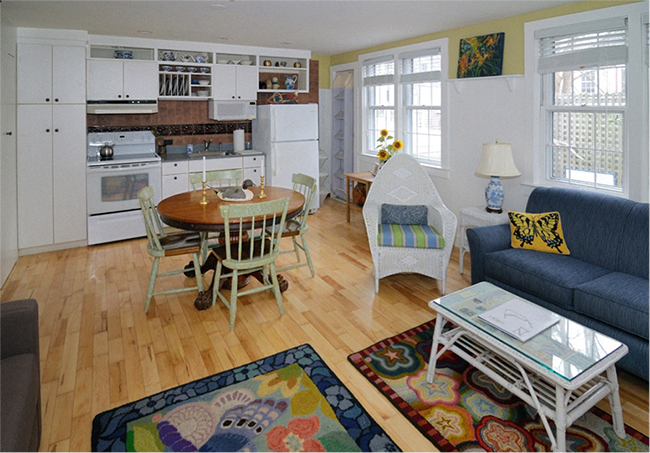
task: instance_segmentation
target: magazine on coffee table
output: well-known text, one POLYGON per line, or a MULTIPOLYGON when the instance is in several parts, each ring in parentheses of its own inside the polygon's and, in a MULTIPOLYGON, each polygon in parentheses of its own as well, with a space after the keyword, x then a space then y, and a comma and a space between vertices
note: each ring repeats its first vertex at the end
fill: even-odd
POLYGON ((512 299, 494 308, 479 315, 480 319, 499 329, 505 333, 520 341, 524 342, 557 323, 560 319, 557 315, 542 308, 516 299, 512 299))

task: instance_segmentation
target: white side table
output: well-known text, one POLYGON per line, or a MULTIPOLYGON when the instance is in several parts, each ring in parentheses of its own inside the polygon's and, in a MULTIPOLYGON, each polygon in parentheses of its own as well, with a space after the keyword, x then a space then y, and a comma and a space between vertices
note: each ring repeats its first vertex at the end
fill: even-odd
POLYGON ((471 207, 465 208, 460 211, 460 222, 461 244, 459 252, 459 270, 462 275, 464 271, 464 264, 463 260, 464 254, 469 251, 469 246, 467 240, 466 233, 467 227, 475 227, 488 226, 509 223, 507 212, 504 212, 500 214, 487 212, 483 206, 478 207, 471 207))

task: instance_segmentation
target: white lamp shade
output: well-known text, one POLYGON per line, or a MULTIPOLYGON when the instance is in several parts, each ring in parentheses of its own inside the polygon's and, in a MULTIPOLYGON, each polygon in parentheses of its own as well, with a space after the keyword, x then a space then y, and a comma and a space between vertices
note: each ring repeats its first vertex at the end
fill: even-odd
POLYGON ((481 161, 475 171, 477 175, 487 176, 516 177, 521 175, 514 162, 512 155, 511 145, 508 143, 483 143, 481 161))

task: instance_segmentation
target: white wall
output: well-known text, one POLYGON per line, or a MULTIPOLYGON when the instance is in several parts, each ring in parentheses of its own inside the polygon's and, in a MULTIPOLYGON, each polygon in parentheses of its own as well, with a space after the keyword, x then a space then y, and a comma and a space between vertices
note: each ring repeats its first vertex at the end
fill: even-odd
MULTIPOLYGON (((480 161, 483 143, 496 141, 511 143, 515 163, 522 174, 520 178, 502 179, 505 192, 504 210, 525 210, 527 199, 533 187, 523 183, 532 181, 532 161, 531 150, 527 149, 525 137, 525 124, 527 104, 524 95, 524 81, 522 76, 510 77, 510 87, 507 76, 497 77, 451 80, 446 82, 448 113, 448 122, 447 129, 449 149, 449 162, 448 177, 430 176, 447 207, 459 217, 460 209, 472 206, 485 206, 485 189, 490 179, 476 176, 474 172, 480 161)), ((370 156, 361 156, 358 160, 357 171, 370 170, 376 159, 370 156)), ((460 245, 458 238, 456 244, 460 245)))
POLYGON ((16 30, 3 16, 0 8, 1 31, 0 36, 0 177, 0 287, 4 284, 18 257, 17 222, 16 152, 16 44, 16 30))

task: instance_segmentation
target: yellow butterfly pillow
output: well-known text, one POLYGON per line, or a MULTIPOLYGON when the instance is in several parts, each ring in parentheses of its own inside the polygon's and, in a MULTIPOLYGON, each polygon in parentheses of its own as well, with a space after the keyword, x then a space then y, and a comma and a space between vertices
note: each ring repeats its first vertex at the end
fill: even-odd
POLYGON ((538 251, 570 255, 570 253, 565 243, 561 226, 560 216, 558 212, 552 212, 536 214, 523 213, 508 211, 508 215, 510 220, 510 227, 512 235, 511 240, 511 247, 538 251))

